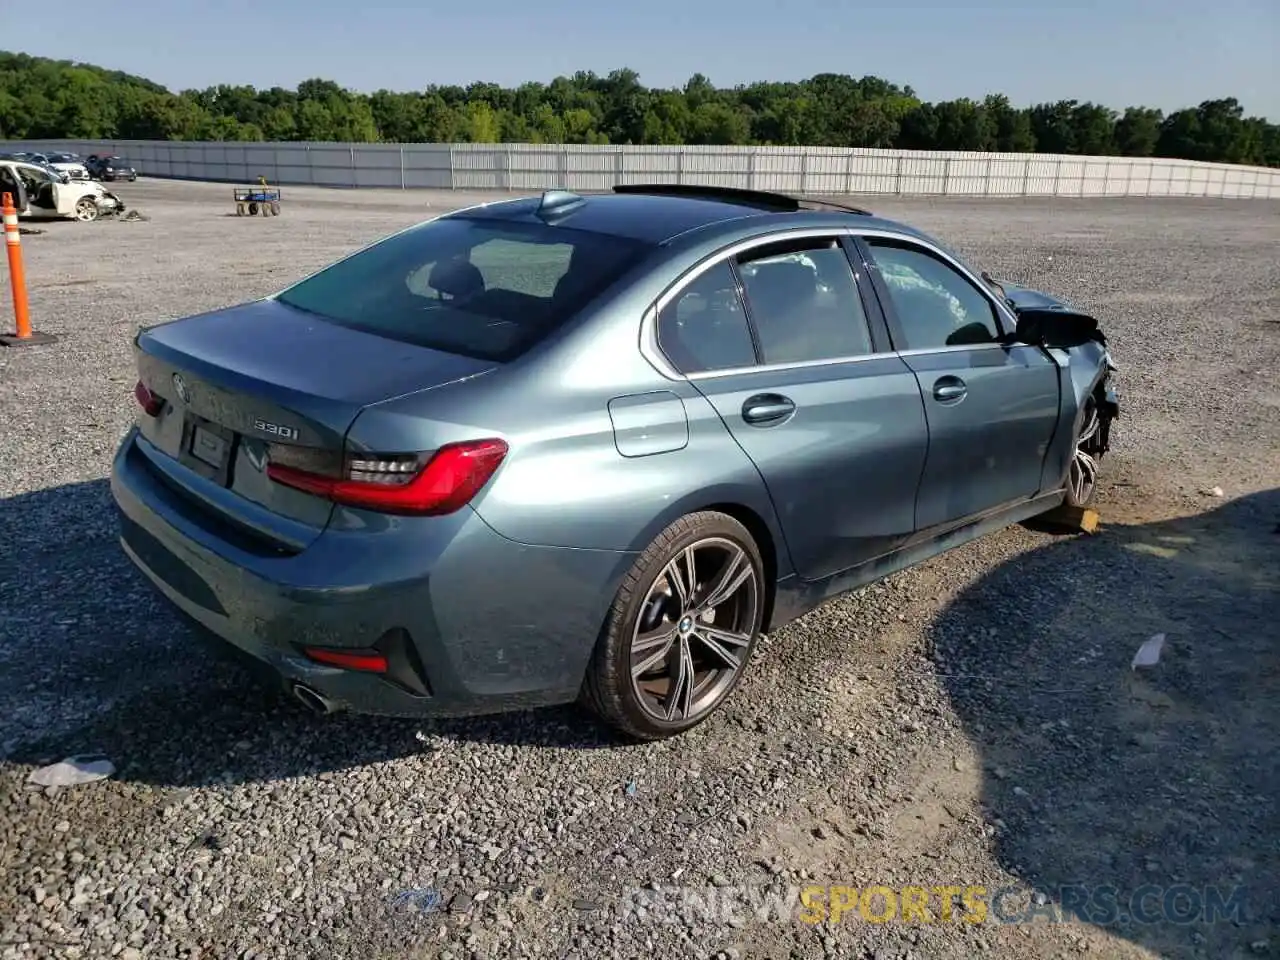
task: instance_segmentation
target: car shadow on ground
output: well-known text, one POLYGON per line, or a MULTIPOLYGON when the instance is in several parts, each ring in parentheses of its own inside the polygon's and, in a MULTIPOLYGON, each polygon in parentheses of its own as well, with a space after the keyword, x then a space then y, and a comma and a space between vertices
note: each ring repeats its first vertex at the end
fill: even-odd
MULTIPOLYGON (((1280 916, 1280 489, 1236 499, 1201 515, 1154 524, 1105 526, 1099 536, 1059 541, 990 572, 938 616, 930 637, 942 682, 983 759, 982 799, 999 862, 1045 898, 1044 920, 1071 914, 1165 957, 1280 956, 1275 932, 1280 916), (1160 632, 1166 639, 1156 666, 1132 668, 1138 646, 1160 632)), ((1030 896, 1001 906, 1014 917, 1032 901, 1030 896)))
POLYGON ((622 742, 576 705, 482 717, 405 720, 341 715, 317 717, 217 643, 211 643, 189 627, 127 559, 117 541, 118 524, 106 480, 94 480, 0 500, 0 540, 7 548, 0 564, 0 758, 26 765, 99 750, 118 763, 117 779, 173 786, 272 779, 343 770, 429 750, 431 738, 578 749, 617 747, 622 742))

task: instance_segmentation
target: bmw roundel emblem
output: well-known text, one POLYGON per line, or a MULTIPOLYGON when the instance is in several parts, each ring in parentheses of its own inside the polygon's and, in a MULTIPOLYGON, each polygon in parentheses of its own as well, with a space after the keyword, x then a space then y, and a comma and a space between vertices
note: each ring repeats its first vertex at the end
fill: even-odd
POLYGON ((190 394, 187 386, 183 378, 179 374, 175 373, 172 378, 173 385, 178 396, 184 403, 190 403, 190 394))

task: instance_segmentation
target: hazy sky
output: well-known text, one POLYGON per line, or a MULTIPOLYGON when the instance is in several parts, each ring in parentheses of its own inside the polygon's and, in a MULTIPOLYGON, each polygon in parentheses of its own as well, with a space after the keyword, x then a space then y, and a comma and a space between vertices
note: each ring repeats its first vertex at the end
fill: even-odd
POLYGON ((759 80, 795 80, 821 72, 876 75, 911 87, 930 101, 1004 91, 1018 105, 1070 97, 1120 107, 1137 103, 1169 109, 1223 96, 1237 96, 1247 111, 1280 122, 1280 0, 868 0, 540 0, 219 0, 129 0, 91 10, 91 30, 46 29, 28 18, 21 36, 23 52, 95 63, 148 77, 175 90, 223 82, 289 86, 316 75, 357 90, 411 90, 433 83, 493 81, 507 86, 586 68, 602 73, 624 65, 638 71, 647 86, 672 86, 701 71, 719 86, 759 80))

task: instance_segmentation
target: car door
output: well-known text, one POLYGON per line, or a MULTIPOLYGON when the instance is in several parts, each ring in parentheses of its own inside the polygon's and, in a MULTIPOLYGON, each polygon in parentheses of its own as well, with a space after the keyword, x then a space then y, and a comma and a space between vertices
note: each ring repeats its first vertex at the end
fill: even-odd
POLYGON ((16 168, 7 163, 0 163, 0 193, 7 193, 11 194, 15 208, 19 214, 28 214, 28 199, 26 190, 21 178, 18 174, 16 168))
POLYGON ((795 569, 803 579, 821 579, 888 552, 909 537, 913 529, 915 494, 925 457, 927 429, 915 377, 905 362, 892 353, 872 295, 864 297, 844 242, 837 234, 750 242, 701 267, 658 303, 658 344, 667 357, 712 404, 735 439, 757 467, 771 496, 795 569))
POLYGON ((946 525, 1034 496, 1040 490, 1045 457, 1059 420, 1060 385, 1058 365, 1039 347, 1002 342, 1013 319, 1005 317, 989 291, 953 258, 927 244, 910 238, 869 234, 859 238, 869 276, 881 302, 895 348, 917 377, 928 423, 929 449, 917 498, 916 523, 918 531, 946 525))

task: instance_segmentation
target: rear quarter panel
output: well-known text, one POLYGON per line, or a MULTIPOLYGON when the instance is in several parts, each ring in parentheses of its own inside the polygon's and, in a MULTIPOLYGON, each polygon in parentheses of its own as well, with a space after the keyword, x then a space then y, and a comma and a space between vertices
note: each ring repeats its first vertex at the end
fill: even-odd
MULTIPOLYGON (((750 510, 768 527, 776 549, 782 545, 772 505, 758 472, 731 436, 715 409, 688 381, 666 379, 639 353, 640 319, 657 292, 643 282, 614 292, 528 357, 475 380, 430 390, 366 408, 350 431, 354 442, 368 448, 430 450, 446 442, 493 436, 506 440, 511 449, 495 476, 471 503, 479 515, 501 536, 529 545, 632 552, 643 550, 664 527, 682 515, 715 504, 733 504, 750 510)), ((779 555, 779 575, 789 572, 789 564, 779 555)))
POLYGON ((776 531, 772 507, 757 471, 728 432, 714 408, 688 383, 662 380, 652 373, 642 378, 617 377, 612 384, 583 387, 511 370, 366 408, 351 430, 354 440, 371 449, 433 449, 445 443, 490 436, 504 438, 511 450, 491 481, 471 503, 481 518, 503 537, 529 545, 616 551, 642 551, 663 527, 681 515, 718 502, 748 507, 776 531))
MULTIPOLYGON (((563 420, 564 432, 523 430, 512 437, 512 453, 493 486, 475 505, 480 515, 504 536, 528 544, 640 551, 672 520, 715 503, 742 505, 763 518, 772 519, 773 511, 758 473, 725 428, 714 408, 688 385, 671 386, 670 393, 680 399, 689 440, 680 448, 629 456, 620 453, 605 396, 598 397, 589 410, 563 420)), ((662 433, 675 432, 669 405, 655 402, 650 429, 662 433)), ((643 403, 644 393, 627 394, 643 403)))

